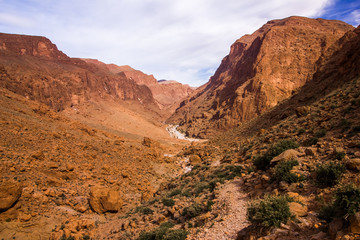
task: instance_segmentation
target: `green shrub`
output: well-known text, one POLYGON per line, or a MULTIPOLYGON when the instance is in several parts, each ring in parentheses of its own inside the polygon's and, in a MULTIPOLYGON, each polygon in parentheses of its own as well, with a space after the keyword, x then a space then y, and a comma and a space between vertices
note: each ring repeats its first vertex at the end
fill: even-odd
POLYGON ((171 222, 165 222, 161 224, 160 223, 160 228, 171 228, 175 226, 175 224, 171 222))
POLYGON ((195 203, 190 206, 185 208, 184 209, 182 215, 187 219, 191 219, 200 215, 204 212, 204 207, 202 205, 195 203))
POLYGON ((350 215, 354 215, 356 212, 360 210, 360 188, 354 185, 354 184, 350 184, 348 185, 339 187, 336 192, 335 195, 335 200, 334 205, 336 209, 340 212, 341 216, 350 215))
POLYGON ((254 160, 253 159, 253 163, 256 168, 256 169, 265 171, 266 170, 269 168, 270 163, 272 159, 272 157, 266 154, 262 155, 256 156, 254 160))
POLYGON ((332 162, 328 164, 318 165, 316 171, 315 169, 316 177, 316 181, 317 185, 324 188, 327 187, 331 187, 337 184, 338 182, 341 178, 345 169, 345 167, 341 164, 336 164, 332 162))
POLYGON ((175 201, 173 199, 163 198, 162 201, 163 205, 168 206, 170 207, 175 205, 175 201))
POLYGON ((149 215, 153 213, 154 212, 151 208, 145 207, 141 210, 141 214, 142 213, 145 215, 149 215))
POLYGON ((207 182, 199 182, 195 184, 193 193, 196 197, 197 196, 205 190, 209 188, 209 186, 207 182))
POLYGON ((173 191, 169 193, 168 197, 171 197, 181 194, 181 189, 177 189, 173 190, 173 191))
POLYGON ((315 132, 314 136, 317 138, 320 138, 325 136, 326 134, 326 130, 324 129, 320 129, 319 131, 315 132))
POLYGON ((294 173, 291 172, 292 168, 295 166, 299 165, 298 161, 296 160, 291 160, 287 161, 283 161, 278 164, 275 169, 275 174, 274 179, 279 182, 281 181, 285 181, 289 183, 299 182, 298 181, 302 179, 294 173))
POLYGON ((184 230, 179 229, 175 230, 170 229, 175 225, 173 223, 167 222, 162 224, 158 227, 158 228, 152 231, 148 232, 141 232, 137 240, 185 240, 187 236, 188 233, 184 230))
POLYGON ((297 134, 300 135, 306 132, 307 131, 303 128, 299 128, 301 129, 298 129, 297 134))
POLYGON ((263 155, 258 156, 254 159, 253 163, 256 168, 260 170, 265 170, 269 168, 270 162, 273 158, 277 156, 286 150, 290 149, 294 149, 299 147, 299 144, 295 141, 291 139, 285 139, 287 140, 282 140, 270 147, 267 152, 263 155))
POLYGON ((273 157, 277 156, 286 150, 291 149, 295 149, 299 147, 299 144, 295 141, 291 139, 286 139, 280 141, 274 145, 269 149, 268 154, 269 155, 273 158, 273 157))
POLYGON ((317 144, 318 140, 318 138, 316 137, 311 137, 311 138, 305 141, 304 144, 306 146, 311 146, 317 144))
POLYGON ((184 240, 186 239, 188 234, 187 231, 186 231, 182 229, 178 229, 174 230, 171 230, 167 231, 167 232, 162 239, 165 240, 184 240))
POLYGON ((335 199, 333 203, 326 205, 320 210, 319 214, 319 218, 323 219, 329 222, 336 217, 342 218, 340 217, 347 217, 354 214, 360 210, 360 188, 352 184, 348 185, 342 186, 337 189, 335 193, 335 199))
POLYGON ((344 159, 345 155, 346 155, 345 152, 335 152, 334 154, 334 158, 338 160, 340 160, 344 159))
POLYGON ((262 200, 256 201, 250 205, 247 209, 247 219, 256 227, 268 229, 274 227, 279 227, 281 223, 286 223, 291 216, 287 198, 282 196, 278 197, 267 196, 262 200))

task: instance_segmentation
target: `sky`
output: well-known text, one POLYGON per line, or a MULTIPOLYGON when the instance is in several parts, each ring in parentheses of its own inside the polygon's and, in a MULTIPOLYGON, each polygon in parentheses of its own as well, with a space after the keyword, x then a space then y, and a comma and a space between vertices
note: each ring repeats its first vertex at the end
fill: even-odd
POLYGON ((208 0, 32 0, 0 0, 0 32, 7 33, 45 36, 51 40, 58 48, 70 57, 93 58, 106 63, 113 63, 119 65, 129 65, 148 74, 152 74, 158 79, 175 80, 193 86, 199 86, 207 82, 215 72, 222 60, 229 52, 231 44, 245 34, 251 34, 268 21, 274 19, 280 19, 294 15, 314 18, 339 19, 355 26, 360 25, 360 0, 342 1, 336 0, 208 0))

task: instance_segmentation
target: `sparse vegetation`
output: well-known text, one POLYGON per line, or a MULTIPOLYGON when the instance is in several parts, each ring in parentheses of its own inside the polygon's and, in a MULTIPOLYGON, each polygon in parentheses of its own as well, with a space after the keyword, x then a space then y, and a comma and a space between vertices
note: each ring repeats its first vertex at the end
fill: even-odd
POLYGON ((315 171, 316 177, 316 182, 319 187, 323 187, 323 188, 327 187, 331 187, 337 184, 339 181, 345 170, 345 167, 341 164, 337 164, 333 162, 331 162, 331 163, 319 165, 315 171))
POLYGON ((340 186, 335 193, 334 202, 326 205, 320 210, 319 217, 329 222, 336 217, 342 217, 349 216, 354 214, 360 210, 360 188, 353 184, 349 184, 344 186, 340 186))
POLYGON ((287 140, 282 140, 270 147, 268 151, 265 154, 261 155, 255 157, 253 163, 256 168, 260 170, 264 170, 268 169, 271 160, 283 152, 288 149, 294 149, 299 147, 299 144, 295 141, 291 139, 285 139, 287 140))
POLYGON ((169 206, 170 207, 175 205, 175 201, 173 199, 165 198, 164 198, 163 197, 162 202, 165 206, 169 206))
POLYGON ((186 239, 188 234, 185 230, 181 229, 175 229, 177 230, 170 229, 175 225, 169 222, 161 224, 158 228, 153 231, 147 232, 141 232, 137 240, 184 240, 186 239))
POLYGON ((291 215, 288 203, 288 199, 284 196, 276 197, 270 196, 266 196, 264 199, 255 201, 256 202, 251 203, 247 210, 247 217, 250 222, 256 227, 262 229, 262 228, 266 229, 274 227, 279 227, 281 223, 286 223, 290 219, 291 215))
POLYGON ((291 171, 293 167, 298 165, 299 164, 297 160, 288 160, 290 161, 285 161, 281 162, 276 166, 275 171, 274 179, 279 182, 281 181, 285 181, 289 183, 292 183, 300 181, 302 178, 303 180, 303 176, 292 173, 291 171))

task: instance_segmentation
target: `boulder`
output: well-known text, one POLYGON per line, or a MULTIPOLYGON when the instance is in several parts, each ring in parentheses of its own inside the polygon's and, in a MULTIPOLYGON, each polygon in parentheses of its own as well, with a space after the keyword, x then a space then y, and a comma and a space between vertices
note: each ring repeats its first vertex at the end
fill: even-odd
POLYGON ((190 163, 193 165, 200 164, 201 162, 201 158, 197 155, 191 155, 189 158, 190 163))
POLYGON ((290 212, 294 215, 298 217, 302 217, 307 215, 308 213, 308 209, 307 207, 302 205, 302 204, 295 202, 290 202, 289 204, 290 212))
POLYGON ((147 137, 144 137, 142 143, 142 145, 150 148, 154 148, 155 147, 159 148, 160 147, 160 143, 154 140, 147 137))
POLYGON ((360 158, 355 158, 351 159, 346 160, 346 162, 345 163, 347 168, 351 170, 360 171, 360 158))
POLYGON ((2 182, 0 186, 0 212, 5 211, 10 208, 17 202, 20 197, 22 193, 22 187, 19 183, 13 182, 2 182))
POLYGON ((100 213, 109 212, 118 212, 122 206, 123 202, 119 195, 119 192, 113 189, 111 189, 99 186, 95 186, 91 188, 90 193, 90 197, 89 202, 92 209, 96 212, 102 214, 100 213))
POLYGON ((291 160, 296 159, 300 154, 299 152, 293 149, 288 149, 279 155, 273 158, 270 163, 271 166, 275 166, 278 162, 291 160))

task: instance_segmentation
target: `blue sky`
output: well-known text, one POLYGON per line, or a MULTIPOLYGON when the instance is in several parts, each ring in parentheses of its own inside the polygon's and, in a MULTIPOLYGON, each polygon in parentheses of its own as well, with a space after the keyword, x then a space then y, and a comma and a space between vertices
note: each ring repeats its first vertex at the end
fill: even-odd
POLYGON ((249 1, 239 0, 87 0, 0 0, 0 32, 22 34, 46 36, 66 54, 72 57, 95 58, 106 63, 114 63, 118 65, 129 65, 146 73, 153 74, 158 79, 175 80, 195 86, 203 85, 215 71, 221 62, 222 58, 228 54, 231 44, 245 34, 251 34, 269 20, 283 18, 294 15, 310 17, 320 17, 330 19, 339 19, 355 26, 360 25, 360 1, 308 0, 255 0, 249 1))

